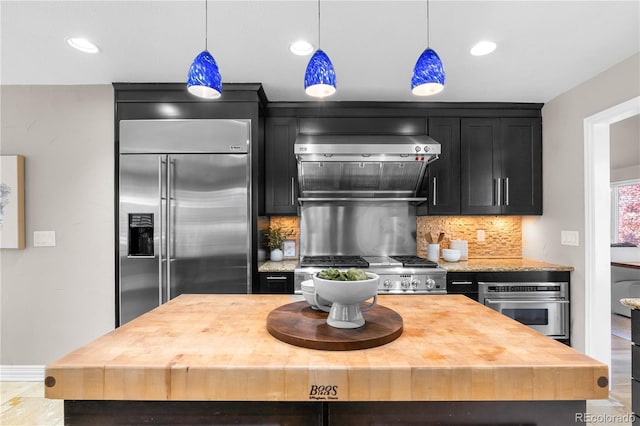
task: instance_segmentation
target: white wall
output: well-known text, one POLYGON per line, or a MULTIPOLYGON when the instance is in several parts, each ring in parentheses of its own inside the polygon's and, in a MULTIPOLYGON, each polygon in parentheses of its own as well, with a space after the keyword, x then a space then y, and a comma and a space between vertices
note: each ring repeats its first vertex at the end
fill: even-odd
POLYGON ((610 125, 610 178, 611 182, 616 182, 636 179, 640 179, 640 116, 637 115, 610 125))
POLYGON ((2 155, 19 154, 25 155, 26 250, 0 250, 0 296, 1 310, 0 365, 43 365, 103 334, 114 327, 114 205, 113 90, 111 85, 95 86, 0 86, 1 103, 0 150, 2 155), (33 231, 52 230, 56 232, 56 247, 33 248, 33 231))
MULTIPOLYGON (((528 217, 523 220, 523 256, 573 266, 571 291, 572 307, 572 344, 577 350, 585 351, 585 248, 583 243, 585 226, 584 165, 584 119, 599 112, 640 95, 640 54, 637 54, 546 103, 543 110, 543 215, 539 217, 528 217), (575 230, 580 232, 580 245, 576 247, 560 245, 560 230, 575 230)), ((609 305, 601 307, 608 311, 609 305)))

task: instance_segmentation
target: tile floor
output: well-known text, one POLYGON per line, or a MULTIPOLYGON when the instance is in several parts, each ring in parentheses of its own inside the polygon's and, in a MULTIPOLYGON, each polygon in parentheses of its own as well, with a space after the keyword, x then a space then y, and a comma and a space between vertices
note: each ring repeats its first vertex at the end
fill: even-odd
MULTIPOLYGON (((612 371, 611 378, 612 388, 608 400, 587 401, 587 411, 584 418, 592 420, 586 425, 595 426, 605 425, 612 426, 631 426, 633 422, 633 417, 630 410, 631 404, 631 365, 630 322, 628 318, 612 314, 612 371)), ((0 382, 0 401, 1 405, 0 426, 53 426, 64 425, 63 406, 62 401, 44 399, 44 391, 42 382, 0 382)))

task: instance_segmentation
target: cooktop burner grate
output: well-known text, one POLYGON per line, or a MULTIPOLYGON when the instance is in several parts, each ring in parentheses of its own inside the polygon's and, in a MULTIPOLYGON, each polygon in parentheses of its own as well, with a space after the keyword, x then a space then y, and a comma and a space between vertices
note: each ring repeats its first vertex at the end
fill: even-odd
POLYGON ((430 268, 434 268, 439 267, 437 263, 417 256, 407 255, 397 255, 393 256, 389 256, 389 257, 402 263, 406 267, 417 267, 430 268))
POLYGON ((343 268, 354 267, 365 268, 369 267, 369 263, 366 260, 359 256, 304 256, 301 261, 301 266, 306 267, 312 266, 319 267, 337 267, 343 268))

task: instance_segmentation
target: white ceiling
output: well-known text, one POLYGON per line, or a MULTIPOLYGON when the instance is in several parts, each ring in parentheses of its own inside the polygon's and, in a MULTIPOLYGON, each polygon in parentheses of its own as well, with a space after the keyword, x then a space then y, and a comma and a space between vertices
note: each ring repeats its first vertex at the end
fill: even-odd
MULTIPOLYGON (((426 1, 350 1, 322 0, 322 48, 330 57, 336 70, 338 90, 329 101, 490 101, 545 102, 640 51, 640 0, 612 1, 430 1, 430 45, 442 57, 447 75, 445 91, 432 97, 418 98, 410 94, 410 78, 415 61, 426 46, 426 1), (473 57, 467 52, 475 42, 486 38, 497 42, 498 49, 488 57, 473 57)), ((109 84, 113 82, 183 82, 193 57, 204 49, 204 0, 160 1, 16 1, 0 0, 0 80, 2 84, 109 84), (102 48, 99 55, 88 55, 71 49, 65 42, 66 37, 77 35, 88 37, 102 48)), ((317 1, 209 1, 208 48, 218 62, 224 82, 261 82, 270 101, 312 101, 303 91, 303 76, 309 57, 294 56, 287 50, 290 43, 302 37, 317 44, 317 1)))

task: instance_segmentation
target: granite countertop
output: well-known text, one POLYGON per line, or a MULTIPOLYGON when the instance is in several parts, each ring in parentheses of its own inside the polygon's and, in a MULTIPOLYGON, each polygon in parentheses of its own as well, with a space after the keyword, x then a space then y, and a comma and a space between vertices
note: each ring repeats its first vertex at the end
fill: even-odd
POLYGON ((640 298, 622 298, 624 299, 620 299, 620 303, 623 305, 632 309, 640 309, 640 298))
POLYGON ((466 261, 450 262, 440 261, 438 265, 450 272, 501 272, 534 271, 572 271, 575 269, 570 266, 559 265, 526 258, 472 258, 466 261))
POLYGON ((280 261, 266 261, 258 265, 258 272, 293 272, 298 267, 299 263, 299 259, 287 259, 280 261))
MULTIPOLYGON (((530 271, 574 271, 573 267, 569 266, 554 264, 526 258, 472 258, 466 261, 452 262, 446 262, 441 259, 438 265, 450 272, 497 272, 530 271)), ((293 272, 299 266, 299 259, 286 259, 278 262, 266 261, 260 264, 258 268, 258 272, 293 272)))

